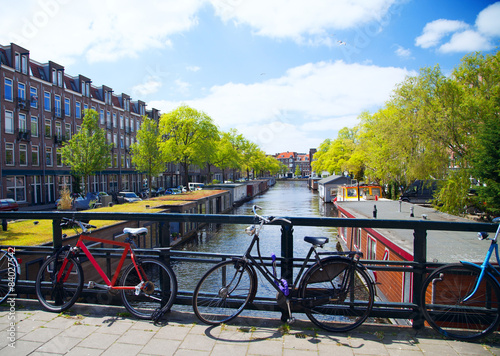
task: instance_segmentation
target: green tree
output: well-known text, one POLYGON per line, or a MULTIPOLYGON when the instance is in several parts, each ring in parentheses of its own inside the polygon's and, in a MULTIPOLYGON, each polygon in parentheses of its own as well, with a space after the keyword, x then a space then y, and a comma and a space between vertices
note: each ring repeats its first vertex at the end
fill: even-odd
POLYGON ((180 163, 183 168, 184 174, 184 184, 189 190, 189 181, 188 170, 190 165, 195 165, 202 166, 208 161, 207 152, 215 152, 215 145, 218 139, 218 130, 212 120, 207 114, 198 111, 185 105, 183 105, 169 113, 163 114, 160 118, 160 132, 164 138, 161 147, 167 158, 170 162, 180 163))
POLYGON ((83 180, 84 189, 83 193, 86 193, 89 176, 95 173, 106 169, 109 165, 111 161, 111 154, 112 144, 107 144, 105 131, 99 127, 99 117, 97 112, 93 110, 87 110, 84 115, 80 131, 74 135, 69 141, 64 144, 61 150, 62 160, 64 164, 69 166, 73 175, 83 180))
POLYGON ((244 140, 243 136, 234 129, 232 129, 228 132, 223 132, 217 145, 217 147, 214 161, 214 165, 222 170, 223 175, 222 180, 225 181, 226 179, 225 174, 225 170, 230 169, 237 169, 241 167, 241 151, 244 140))
POLYGON ((301 175, 301 173, 300 166, 298 165, 296 165, 294 174, 296 177, 301 175))
POLYGON ((136 135, 136 142, 131 145, 132 161, 138 171, 144 172, 147 174, 148 190, 148 198, 151 198, 152 181, 152 177, 160 174, 165 171, 166 163, 166 156, 161 149, 161 137, 157 121, 143 115, 141 126, 136 135))

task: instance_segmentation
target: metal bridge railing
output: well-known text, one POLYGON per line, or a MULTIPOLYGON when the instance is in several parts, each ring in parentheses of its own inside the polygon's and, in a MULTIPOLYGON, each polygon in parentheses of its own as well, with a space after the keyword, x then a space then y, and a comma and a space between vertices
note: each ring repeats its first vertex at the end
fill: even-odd
MULTIPOLYGON (((294 257, 293 226, 309 226, 399 229, 413 230, 413 261, 377 261, 365 260, 361 261, 371 270, 412 272, 413 298, 410 303, 376 302, 370 316, 375 317, 413 320, 413 327, 417 329, 423 327, 424 319, 419 310, 420 300, 420 290, 428 267, 438 265, 434 263, 427 263, 427 230, 454 231, 479 231, 496 232, 496 224, 447 222, 420 220, 390 220, 368 219, 289 217, 284 217, 292 222, 292 226, 281 225, 281 256, 277 258, 281 266, 281 278, 286 278, 290 285, 293 283, 293 267, 300 267, 303 259, 294 257)), ((53 221, 53 246, 16 246, 16 250, 21 254, 49 254, 63 245, 62 230, 60 224, 63 218, 86 220, 150 221, 159 223, 159 247, 170 247, 170 222, 188 222, 226 224, 253 224, 257 222, 253 216, 210 214, 132 213, 77 212, 24 212, 0 212, 0 219, 28 219, 39 220, 48 219, 53 221)), ((214 263, 232 257, 228 254, 210 253, 169 250, 138 249, 138 253, 157 256, 166 260, 181 261, 196 263, 214 263)), ((275 301, 270 298, 262 298, 253 302, 257 309, 278 311, 275 301)), ((34 278, 19 281, 19 293, 34 294, 34 278)), ((175 304, 190 304, 193 291, 180 291, 175 304)), ((114 249, 98 248, 92 251, 94 255, 109 258, 115 258, 114 249)))

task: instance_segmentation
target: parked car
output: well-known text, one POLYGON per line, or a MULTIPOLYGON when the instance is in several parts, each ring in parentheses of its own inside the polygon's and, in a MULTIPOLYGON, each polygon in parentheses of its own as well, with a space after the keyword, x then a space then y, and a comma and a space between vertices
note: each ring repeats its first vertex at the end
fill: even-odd
POLYGON ((164 195, 165 193, 165 189, 162 187, 160 187, 156 189, 157 195, 157 196, 164 195))
POLYGON ((166 195, 173 194, 178 194, 182 193, 179 189, 175 188, 167 188, 165 192, 166 195))
POLYGON ((120 204, 124 203, 128 203, 142 200, 136 193, 132 192, 118 192, 116 196, 117 202, 120 204))
POLYGON ((400 199, 401 201, 406 202, 417 204, 427 204, 431 202, 434 194, 438 188, 438 180, 415 180, 406 190, 401 196, 400 199))
POLYGON ((0 199, 0 211, 17 211, 19 207, 18 203, 14 200, 9 198, 7 199, 0 199))

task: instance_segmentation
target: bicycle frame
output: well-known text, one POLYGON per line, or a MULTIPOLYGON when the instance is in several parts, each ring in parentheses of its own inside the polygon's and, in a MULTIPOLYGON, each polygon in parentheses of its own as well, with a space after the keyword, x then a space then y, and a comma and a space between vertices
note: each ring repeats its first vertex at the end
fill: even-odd
MULTIPOLYGON (((130 251, 130 256, 136 270, 142 282, 144 282, 144 273, 142 273, 136 262, 135 255, 130 243, 124 242, 114 241, 92 237, 87 235, 81 234, 77 242, 76 247, 82 250, 98 273, 103 279, 109 289, 118 290, 135 290, 138 286, 116 286, 116 282, 125 260, 130 251), (96 260, 83 241, 89 241, 123 247, 124 249, 116 270, 111 281, 99 265, 96 260)), ((65 258, 62 266, 56 280, 60 280, 62 274, 69 260, 65 258)), ((66 279, 70 276, 67 274, 66 279)))
MULTIPOLYGON (((496 240, 498 235, 498 229, 496 235, 492 241, 483 262, 479 267, 481 271, 474 288, 472 292, 468 296, 464 298, 464 302, 469 300, 477 291, 484 277, 485 273, 487 273, 496 280, 496 279, 491 272, 492 271, 498 276, 500 276, 500 272, 497 271, 489 261, 494 251, 496 259, 499 264, 499 258, 498 245, 496 240)), ((471 266, 478 267, 478 265, 471 262, 465 261, 461 261, 462 264, 470 265, 471 266)))

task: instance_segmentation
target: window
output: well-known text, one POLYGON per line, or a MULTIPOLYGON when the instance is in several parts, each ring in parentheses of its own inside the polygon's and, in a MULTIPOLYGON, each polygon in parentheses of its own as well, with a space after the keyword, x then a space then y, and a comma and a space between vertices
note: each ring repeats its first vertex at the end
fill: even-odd
POLYGON ((13 199, 17 201, 24 201, 26 200, 25 191, 25 177, 23 176, 13 176, 9 177, 6 177, 7 193, 7 198, 9 198, 13 199))
POLYGON ((70 123, 66 123, 65 126, 65 138, 66 140, 70 140, 71 138, 71 125, 70 123))
POLYGON ((109 144, 112 143, 111 134, 110 132, 107 132, 107 142, 105 143, 109 144))
POLYGON ((113 127, 116 128, 117 128, 117 117, 116 113, 113 113, 113 127))
POLYGON ((115 148, 119 147, 118 146, 118 140, 117 135, 115 132, 113 135, 113 143, 115 148))
POLYGON ((62 167, 63 163, 62 165, 62 154, 60 149, 57 149, 56 152, 56 164, 58 167, 62 167))
POLYGON ((70 104, 70 100, 69 98, 65 98, 65 116, 70 116, 71 114, 70 104))
POLYGON ((104 125, 105 124, 104 119, 104 111, 102 108, 100 111, 100 124, 104 125))
POLYGON ((52 156, 52 147, 46 147, 46 165, 50 167, 54 166, 53 165, 52 156))
POLYGON ((51 120, 47 119, 45 121, 45 137, 49 138, 53 135, 52 134, 51 120))
POLYGON ((52 82, 55 86, 57 83, 57 73, 55 69, 53 69, 52 72, 52 82))
POLYGON ((62 126, 61 122, 56 122, 55 125, 55 134, 60 142, 61 139, 62 141, 62 126))
POLYGON ((18 83, 18 98, 25 100, 26 96, 26 93, 25 84, 21 83, 18 83))
POLYGON ((376 239, 373 237, 369 235, 368 234, 367 243, 367 254, 366 258, 369 260, 376 260, 376 239))
POLYGON ((28 73, 27 56, 25 55, 24 54, 21 58, 21 67, 23 75, 28 73))
POLYGON ((38 118, 33 116, 31 118, 31 136, 34 137, 38 137, 39 133, 38 126, 38 118))
POLYGON ((24 114, 19 114, 19 132, 27 132, 27 128, 26 115, 24 114))
POLYGON ((33 87, 31 87, 30 90, 30 104, 32 108, 37 108, 38 106, 38 99, 37 88, 33 87))
POLYGON ((109 111, 107 111, 106 114, 106 119, 107 127, 109 128, 113 127, 111 126, 112 124, 111 119, 111 115, 109 111))
POLYGON ((6 101, 13 101, 13 82, 11 79, 5 78, 5 82, 4 97, 6 101))
POLYGON ((39 161, 39 147, 37 146, 31 146, 32 155, 31 160, 32 158, 31 164, 32 162, 32 166, 39 166, 40 162, 39 161))
POLYGON ((54 98, 54 108, 56 117, 60 117, 62 116, 61 107, 61 98, 59 95, 55 95, 54 98))
POLYGON ((120 115, 120 129, 122 129, 123 131, 124 127, 124 119, 123 115, 120 115))
POLYGON ((14 144, 12 143, 6 143, 5 150, 5 161, 6 165, 14 165, 14 158, 15 160, 14 151, 14 144))
POLYGON ((88 104, 84 104, 84 110, 83 115, 85 115, 85 114, 88 109, 88 104))
POLYGON ((25 144, 20 144, 19 147, 19 157, 20 165, 23 166, 27 166, 27 145, 25 144))
POLYGON ((120 135, 120 148, 123 149, 124 147, 124 136, 122 135, 120 135))
POLYGON ((51 94, 48 92, 44 92, 44 107, 45 111, 51 111, 51 94))
POLYGON ((131 132, 134 132, 135 128, 135 121, 132 117, 130 120, 130 124, 131 132))
POLYGON ((5 133, 14 133, 14 125, 13 112, 9 111, 5 111, 5 133))
POLYGON ((76 102, 75 105, 75 117, 78 119, 82 118, 81 117, 81 104, 80 102, 76 102))
POLYGON ((360 250, 361 248, 361 229, 359 229, 353 228, 353 235, 354 233, 353 239, 353 243, 356 249, 360 250))
POLYGON ((60 69, 58 72, 58 86, 63 87, 63 73, 60 69))
POLYGON ((20 71, 20 55, 19 53, 15 53, 15 69, 16 71, 20 71))

